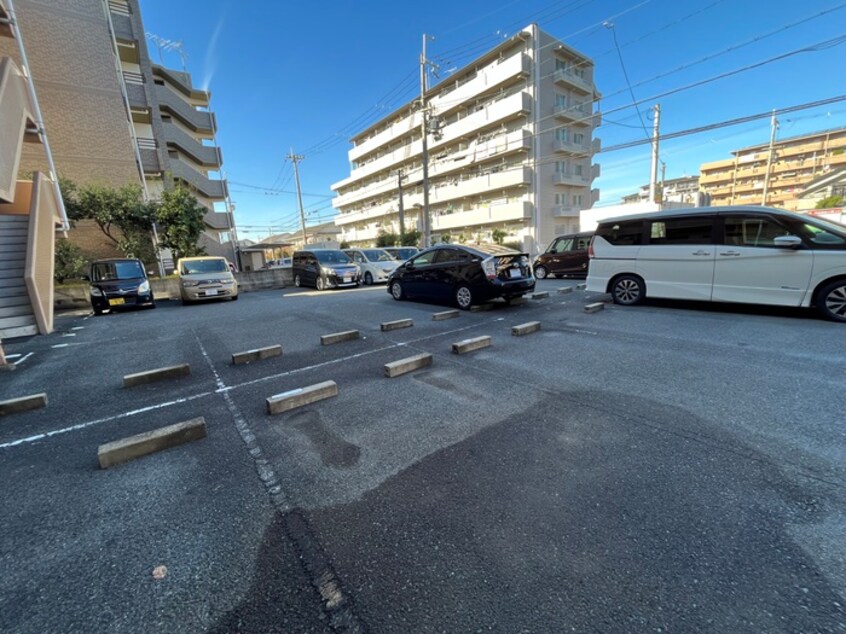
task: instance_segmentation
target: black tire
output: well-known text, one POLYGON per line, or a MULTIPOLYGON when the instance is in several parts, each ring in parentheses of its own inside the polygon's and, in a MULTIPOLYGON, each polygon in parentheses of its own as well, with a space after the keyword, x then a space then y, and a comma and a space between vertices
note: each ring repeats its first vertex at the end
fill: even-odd
POLYGON ((239 295, 235 294, 237 295, 232 296, 231 299, 233 301, 237 301, 239 297, 239 295))
POLYGON ((535 267, 534 272, 536 279, 544 279, 548 276, 548 271, 546 267, 542 265, 538 265, 540 266, 535 267))
POLYGON ((295 287, 299 288, 302 286, 301 282, 301 278, 299 274, 298 274, 294 276, 294 283, 295 287))
POLYGON ((404 290, 400 281, 395 280, 391 282, 390 289, 392 297, 397 301, 403 301, 406 297, 404 290))
POLYGON ((456 288, 455 295, 455 302, 458 307, 463 310, 469 310, 474 300, 471 289, 465 285, 460 285, 456 288))
POLYGON ((319 291, 324 291, 326 288, 326 286, 322 276, 318 276, 316 280, 316 289, 319 291))
POLYGON ((817 308, 826 319, 841 322, 846 322, 846 279, 840 279, 832 282, 823 287, 817 294, 815 303, 817 308))
POLYGON ((182 301, 182 305, 185 306, 190 305, 194 303, 192 300, 190 300, 183 298, 182 301))
POLYGON ((364 284, 369 286, 373 284, 373 279, 371 274, 368 270, 368 272, 365 272, 364 279, 364 284))
POLYGON ((640 304, 645 297, 646 293, 645 285, 642 279, 635 275, 626 274, 618 277, 613 280, 610 290, 614 303, 629 306, 640 304))
POLYGON ((104 313, 104 311, 105 310, 94 307, 93 310, 94 315, 98 316, 102 316, 104 313))

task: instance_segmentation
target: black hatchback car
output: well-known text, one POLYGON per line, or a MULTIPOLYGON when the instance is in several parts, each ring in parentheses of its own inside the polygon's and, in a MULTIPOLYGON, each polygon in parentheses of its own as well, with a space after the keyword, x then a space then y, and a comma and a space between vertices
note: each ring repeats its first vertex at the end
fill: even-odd
POLYGON ((438 301, 452 301, 461 309, 469 309, 471 305, 497 298, 503 298, 508 301, 533 291, 535 284, 528 255, 500 245, 463 245, 441 244, 423 251, 399 266, 388 278, 388 291, 396 301, 407 298, 420 298, 438 301))
POLYGON ((84 277, 90 282, 90 300, 95 314, 100 315, 105 311, 140 306, 151 308, 155 308, 155 301, 142 261, 135 259, 110 259, 96 261, 91 264, 89 275, 84 277))

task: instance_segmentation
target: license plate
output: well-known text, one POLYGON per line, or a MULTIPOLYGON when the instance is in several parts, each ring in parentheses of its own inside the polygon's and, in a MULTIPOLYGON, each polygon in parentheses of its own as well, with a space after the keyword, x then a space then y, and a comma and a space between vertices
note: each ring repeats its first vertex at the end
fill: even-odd
POLYGON ((343 280, 344 283, 349 283, 351 282, 351 278, 349 277, 344 277, 343 280))
POLYGON ((218 290, 214 289, 210 289, 212 290, 206 290, 204 294, 206 296, 214 296, 218 294, 218 290))
POLYGON ((510 268, 510 277, 513 278, 518 278, 522 277, 522 273, 520 269, 516 268, 512 268, 511 270, 510 268))
POLYGON ((109 300, 109 305, 112 306, 121 305, 125 304, 125 299, 123 298, 115 298, 109 300))

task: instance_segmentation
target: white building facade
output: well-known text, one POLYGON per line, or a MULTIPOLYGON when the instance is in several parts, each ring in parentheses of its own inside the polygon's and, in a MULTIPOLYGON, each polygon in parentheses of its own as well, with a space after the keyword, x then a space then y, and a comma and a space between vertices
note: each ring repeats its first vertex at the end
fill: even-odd
MULTIPOLYGON (((591 162, 600 142, 592 136, 600 120, 592 106, 599 96, 594 84, 594 62, 532 25, 454 73, 426 93, 430 111, 429 155, 429 212, 432 242, 491 242, 497 231, 504 242, 519 242, 531 254, 543 249, 556 235, 579 230, 579 212, 597 201, 600 193, 590 187, 600 168, 591 162)), ((341 240, 355 246, 371 246, 381 233, 399 233, 399 172, 403 174, 402 191, 406 231, 422 228, 422 114, 416 99, 352 137, 351 174, 331 187, 338 194, 332 203, 339 212, 335 220, 342 232, 341 240)))

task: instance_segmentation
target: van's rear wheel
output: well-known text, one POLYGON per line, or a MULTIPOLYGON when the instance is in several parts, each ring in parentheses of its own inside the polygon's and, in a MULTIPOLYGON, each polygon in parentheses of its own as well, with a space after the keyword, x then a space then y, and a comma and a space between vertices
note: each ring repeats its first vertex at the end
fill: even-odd
POLYGON ((835 321, 846 322, 846 279, 841 279, 833 282, 823 287, 816 297, 816 305, 818 309, 827 319, 835 321))
POLYGON ((611 287, 611 293, 614 303, 622 305, 636 305, 642 302, 645 296, 645 285, 640 277, 633 275, 622 275, 614 280, 611 287))

